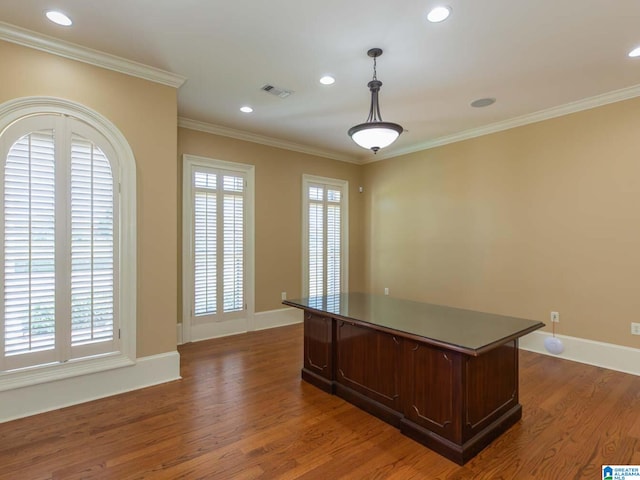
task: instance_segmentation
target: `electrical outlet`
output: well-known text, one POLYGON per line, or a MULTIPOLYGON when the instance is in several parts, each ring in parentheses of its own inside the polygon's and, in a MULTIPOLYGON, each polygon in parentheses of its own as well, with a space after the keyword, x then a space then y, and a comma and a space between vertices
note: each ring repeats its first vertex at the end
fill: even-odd
POLYGON ((640 335, 640 323, 631 322, 631 334, 634 335, 640 335))
POLYGON ((559 323, 559 313, 557 312, 551 312, 550 315, 550 321, 553 323, 559 323))
POLYGON ((389 288, 385 287, 384 290, 384 295, 389 295, 389 288))
POLYGON ((284 291, 282 292, 281 293, 281 300, 283 301, 287 299, 287 293, 288 292, 284 291))

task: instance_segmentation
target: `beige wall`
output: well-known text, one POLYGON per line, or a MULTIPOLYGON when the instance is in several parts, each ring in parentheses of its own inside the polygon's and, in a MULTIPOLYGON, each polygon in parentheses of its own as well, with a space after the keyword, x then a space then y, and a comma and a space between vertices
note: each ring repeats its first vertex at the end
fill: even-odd
POLYGON ((79 102, 103 114, 122 131, 135 153, 138 177, 138 354, 142 357, 175 349, 175 330, 179 301, 179 217, 181 158, 184 153, 256 165, 256 312, 280 308, 280 291, 287 291, 290 298, 301 295, 301 178, 304 173, 349 180, 350 192, 350 289, 380 292, 387 286, 395 296, 548 321, 549 310, 561 312, 560 333, 640 348, 640 339, 629 334, 629 322, 640 321, 640 247, 640 99, 626 101, 515 129, 363 166, 359 166, 176 127, 176 89, 0 41, 0 57, 5 71, 16 72, 0 81, 0 102, 23 96, 56 96, 79 102), (360 185, 365 187, 364 195, 357 192, 360 185))
POLYGON ((301 210, 302 186, 302 174, 309 174, 347 180, 349 184, 349 236, 350 240, 349 261, 349 287, 351 291, 362 290, 364 285, 363 250, 362 194, 358 194, 358 187, 361 183, 361 166, 341 162, 191 130, 180 128, 178 132, 178 151, 181 164, 182 154, 197 155, 221 160, 255 165, 255 311, 259 312, 281 308, 281 292, 286 291, 290 299, 301 296, 302 274, 301 270, 302 214, 301 210))
POLYGON ((177 189, 176 166, 177 93, 175 89, 12 44, 0 41, 0 56, 3 73, 0 83, 0 103, 16 98, 30 96, 53 96, 80 103, 102 114, 118 127, 128 141, 136 158, 138 199, 138 285, 137 354, 141 357, 175 350, 176 340, 177 296, 177 189))
POLYGON ((630 321, 640 321, 640 99, 635 99, 365 166, 367 262, 368 288, 379 293, 387 286, 395 296, 541 320, 549 325, 549 311, 560 311, 559 333, 639 348, 640 337, 630 335, 630 321))

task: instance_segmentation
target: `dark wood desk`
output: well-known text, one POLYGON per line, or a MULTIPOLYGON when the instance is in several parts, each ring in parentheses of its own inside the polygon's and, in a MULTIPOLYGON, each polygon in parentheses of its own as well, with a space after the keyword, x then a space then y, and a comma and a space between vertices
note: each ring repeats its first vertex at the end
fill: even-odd
POLYGON ((304 364, 301 375, 304 380, 330 393, 335 394, 400 429, 402 433, 460 464, 464 464, 521 418, 522 408, 518 399, 518 338, 544 326, 541 322, 359 293, 350 293, 331 296, 289 300, 282 303, 304 310, 304 364))

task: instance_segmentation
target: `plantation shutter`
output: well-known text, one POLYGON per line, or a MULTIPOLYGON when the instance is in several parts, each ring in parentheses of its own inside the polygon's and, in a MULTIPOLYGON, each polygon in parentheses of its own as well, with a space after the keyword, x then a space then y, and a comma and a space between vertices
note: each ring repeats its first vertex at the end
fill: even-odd
POLYGON ((75 128, 84 133, 93 131, 84 123, 60 115, 36 115, 8 128, 1 139, 4 162, 2 185, 3 206, 2 211, 2 302, 0 371, 53 363, 118 351, 117 243, 117 198, 114 173, 107 155, 91 140, 76 132, 75 128), (36 128, 39 125, 52 125, 51 129, 36 128), (31 132, 18 138, 19 131, 31 132))
POLYGON ((244 307, 244 188, 245 182, 243 176, 223 175, 224 203, 222 215, 223 219, 223 238, 224 256, 223 279, 223 303, 225 312, 241 311, 244 307))
POLYGON ((245 179, 243 174, 203 167, 193 172, 193 229, 194 294, 193 303, 194 316, 202 318, 213 315, 220 317, 225 314, 245 310, 245 179))
POLYGON ((330 185, 310 184, 307 192, 308 214, 308 274, 309 296, 331 295, 340 293, 342 285, 342 220, 343 216, 342 205, 342 191, 340 187, 330 185))
POLYGON ((114 340, 114 192, 113 177, 110 164, 103 152, 91 142, 77 135, 73 135, 71 146, 71 343, 72 347, 93 343, 114 340))
MULTIPOLYGON (((18 140, 11 148, 7 156, 4 171, 4 356, 9 357, 38 352, 47 352, 38 354, 39 361, 48 362, 55 360, 55 282, 55 147, 53 130, 32 132, 18 140)), ((15 367, 23 366, 18 362, 15 367)))
POLYGON ((195 286, 194 311, 195 315, 215 314, 217 310, 217 177, 216 173, 194 172, 194 258, 195 286))
POLYGON ((317 186, 311 186, 309 189, 309 290, 309 296, 320 296, 324 294, 324 211, 323 205, 324 188, 317 186))
POLYGON ((331 188, 327 188, 327 202, 326 206, 327 214, 326 256, 327 270, 326 295, 340 294, 341 286, 341 191, 331 188))

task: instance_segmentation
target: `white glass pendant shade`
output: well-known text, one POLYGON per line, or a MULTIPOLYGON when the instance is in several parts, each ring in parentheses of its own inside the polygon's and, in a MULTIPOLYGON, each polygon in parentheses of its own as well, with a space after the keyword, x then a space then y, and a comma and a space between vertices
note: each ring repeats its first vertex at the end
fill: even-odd
POLYGON ((349 134, 356 144, 363 148, 371 150, 375 152, 392 144, 398 137, 402 131, 402 127, 398 125, 387 122, 370 122, 355 126, 350 130, 349 134))

